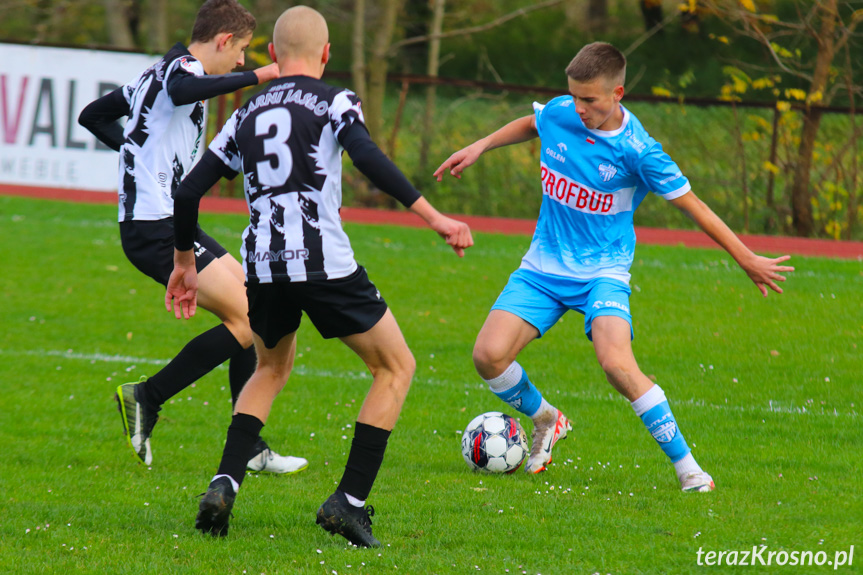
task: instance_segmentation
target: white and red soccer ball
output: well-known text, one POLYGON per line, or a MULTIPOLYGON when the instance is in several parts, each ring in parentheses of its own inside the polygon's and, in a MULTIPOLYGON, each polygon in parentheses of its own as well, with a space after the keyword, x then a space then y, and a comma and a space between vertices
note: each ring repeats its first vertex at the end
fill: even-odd
POLYGON ((495 473, 512 473, 520 466, 529 453, 529 449, 526 434, 520 424, 512 417, 500 412, 488 412, 475 417, 467 426, 462 437, 462 454, 469 467, 474 470, 495 473))

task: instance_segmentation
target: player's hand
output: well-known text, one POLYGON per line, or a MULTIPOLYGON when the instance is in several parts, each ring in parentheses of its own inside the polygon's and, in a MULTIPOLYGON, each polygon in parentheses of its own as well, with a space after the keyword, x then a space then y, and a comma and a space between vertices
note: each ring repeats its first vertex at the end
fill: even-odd
POLYGON ((174 315, 178 319, 189 319, 195 315, 197 304, 198 281, 193 252, 175 252, 175 265, 168 282, 165 298, 165 306, 168 311, 172 311, 172 303, 174 315), (189 258, 185 254, 191 254, 191 262, 189 258))
POLYGON ((768 287, 779 294, 784 292, 775 282, 779 281, 784 282, 787 278, 779 273, 782 272, 793 272, 795 267, 778 265, 790 259, 791 255, 785 255, 778 258, 767 258, 762 256, 755 255, 752 259, 740 265, 750 278, 756 285, 764 297, 768 297, 768 287))
POLYGON ((442 237, 453 249, 459 257, 464 257, 465 250, 474 244, 469 227, 466 223, 441 215, 441 217, 430 223, 430 227, 442 237))
POLYGON ((433 175, 439 183, 442 181, 444 173, 448 170, 451 175, 459 179, 461 178, 461 172, 466 168, 476 162, 484 149, 480 142, 476 142, 454 153, 435 171, 433 175))
POLYGON ((273 63, 256 69, 254 71, 258 79, 258 84, 262 84, 274 80, 280 76, 279 66, 275 63, 273 63))

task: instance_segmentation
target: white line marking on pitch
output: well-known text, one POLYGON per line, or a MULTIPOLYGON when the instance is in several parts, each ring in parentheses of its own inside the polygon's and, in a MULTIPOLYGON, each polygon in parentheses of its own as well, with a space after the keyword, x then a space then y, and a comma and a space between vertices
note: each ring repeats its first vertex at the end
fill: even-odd
MULTIPOLYGON (((850 412, 840 412, 835 408, 828 410, 822 408, 818 411, 773 400, 768 400, 768 406, 746 406, 723 404, 712 404, 700 399, 685 399, 679 398, 673 400, 673 404, 724 411, 749 413, 780 414, 858 418, 862 415, 852 408, 850 412)), ((0 355, 44 357, 52 357, 73 360, 108 363, 122 363, 134 366, 138 364, 153 365, 165 365, 171 360, 96 353, 89 354, 71 351, 47 350, 12 350, 0 349, 0 355)), ((367 372, 341 371, 309 369, 302 365, 296 365, 292 373, 299 376, 360 380, 371 379, 367 372)), ((588 400, 608 402, 620 402, 624 401, 620 396, 610 393, 600 393, 585 391, 562 391, 561 394, 588 400)), ((423 382, 433 385, 448 385, 449 381, 427 378, 423 382)), ((226 369, 222 365, 216 369, 226 369)), ((415 378, 418 383, 421 378, 415 378)))

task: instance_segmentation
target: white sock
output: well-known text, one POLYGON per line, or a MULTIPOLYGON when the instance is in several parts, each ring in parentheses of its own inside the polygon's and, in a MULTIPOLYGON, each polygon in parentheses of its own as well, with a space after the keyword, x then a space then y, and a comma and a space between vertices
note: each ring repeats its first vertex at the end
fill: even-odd
POLYGON ((689 453, 681 459, 673 464, 678 477, 680 480, 684 476, 691 473, 702 473, 703 471, 694 458, 691 453, 689 453))
POLYGON ((551 412, 556 416, 557 409, 543 398, 537 410, 531 417, 534 422, 538 419, 551 412))
POLYGON ((360 500, 351 495, 347 493, 345 493, 346 498, 349 503, 353 506, 362 508, 365 504, 365 500, 360 500))
MULTIPOLYGON (((640 417, 645 413, 657 405, 667 400, 663 390, 657 385, 653 385, 649 390, 640 397, 631 403, 636 415, 640 417)), ((698 464, 690 452, 678 461, 673 463, 677 475, 679 479, 690 473, 701 473, 703 471, 698 464)))
POLYGON ((638 417, 640 417, 652 408, 667 400, 664 392, 660 386, 654 384, 649 390, 636 400, 631 402, 631 405, 638 417))
POLYGON ((513 362, 510 366, 505 369, 503 373, 496 377, 491 379, 483 379, 487 384, 492 392, 499 393, 510 389, 520 382, 524 370, 517 362, 513 362))
POLYGON ((229 479, 236 495, 239 489, 239 484, 230 476, 226 474, 221 474, 219 475, 215 475, 211 481, 211 483, 217 479, 223 477, 225 477, 229 479))

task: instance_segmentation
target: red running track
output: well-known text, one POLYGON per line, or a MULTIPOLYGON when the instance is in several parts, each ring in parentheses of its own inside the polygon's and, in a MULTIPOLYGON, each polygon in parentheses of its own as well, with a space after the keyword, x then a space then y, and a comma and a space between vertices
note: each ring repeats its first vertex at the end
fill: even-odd
MULTIPOLYGON (((756 235, 739 235, 743 242, 753 251, 774 254, 790 254, 863 260, 863 242, 756 235)), ((91 203, 116 204, 116 195, 112 193, 65 189, 7 185, 1 184, 0 194, 91 203)), ((670 245, 704 248, 720 248, 706 234, 697 231, 636 227, 637 241, 643 244, 670 245)), ((412 227, 421 227, 425 225, 419 217, 410 212, 344 207, 341 212, 342 220, 351 222, 396 225, 412 227)), ((475 231, 495 233, 533 235, 535 220, 507 218, 455 215, 458 219, 464 221, 475 231)), ((214 213, 248 213, 243 199, 205 197, 202 201, 201 210, 214 213)))

